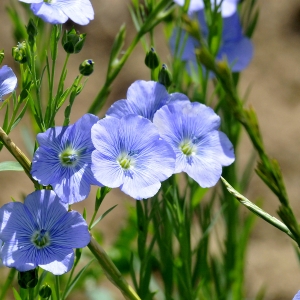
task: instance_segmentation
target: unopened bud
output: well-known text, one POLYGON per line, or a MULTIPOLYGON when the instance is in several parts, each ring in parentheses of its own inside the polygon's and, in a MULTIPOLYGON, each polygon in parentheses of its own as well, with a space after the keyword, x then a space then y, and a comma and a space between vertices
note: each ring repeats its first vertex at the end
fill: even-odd
POLYGON ((1 49, 0 52, 0 64, 1 64, 4 58, 4 49, 1 49))
POLYGON ((39 292, 39 296, 44 299, 48 299, 51 296, 52 292, 52 291, 51 287, 47 284, 46 284, 42 286, 39 292))
POLYGON ((147 53, 145 59, 145 65, 149 68, 153 70, 154 69, 156 69, 159 65, 159 59, 156 53, 154 48, 152 46, 149 51, 147 53))
POLYGON ((162 64, 162 68, 160 70, 158 75, 158 79, 159 83, 163 84, 167 89, 171 84, 172 82, 172 76, 167 67, 166 64, 162 64))
POLYGON ((68 31, 66 30, 64 33, 62 40, 62 45, 65 51, 70 54, 77 53, 79 53, 82 49, 86 38, 86 34, 81 34, 77 33, 75 29, 73 27, 72 29, 68 31))
POLYGON ((24 289, 33 288, 37 285, 38 281, 38 270, 36 267, 35 269, 24 272, 19 272, 18 275, 18 283, 20 286, 20 287, 24 289))
POLYGON ((80 74, 85 75, 83 76, 88 76, 92 74, 94 70, 94 61, 92 59, 88 59, 86 60, 82 63, 80 64, 79 69, 80 74))
POLYGON ((26 28, 27 30, 28 38, 28 42, 31 47, 33 47, 35 44, 35 38, 38 33, 37 27, 33 19, 31 17, 26 28))
POLYGON ((18 45, 12 48, 12 55, 15 61, 20 63, 21 64, 22 64, 28 61, 27 60, 26 43, 24 40, 22 43, 18 43, 18 45))

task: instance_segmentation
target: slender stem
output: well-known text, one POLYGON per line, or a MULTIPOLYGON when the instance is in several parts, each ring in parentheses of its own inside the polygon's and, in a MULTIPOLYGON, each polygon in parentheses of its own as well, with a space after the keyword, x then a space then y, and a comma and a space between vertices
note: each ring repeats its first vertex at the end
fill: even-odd
POLYGON ((0 140, 8 150, 22 166, 25 172, 32 182, 36 185, 38 185, 38 183, 32 177, 30 173, 31 166, 31 162, 30 161, 22 151, 18 148, 4 131, 0 126, 0 140))
POLYGON ((15 268, 11 268, 7 278, 6 279, 6 280, 4 284, 1 289, 0 300, 4 300, 5 298, 6 292, 7 294, 8 289, 12 283, 14 279, 15 275, 17 271, 15 268))
POLYGON ((91 240, 89 244, 88 243, 88 247, 98 261, 107 277, 122 293, 125 299, 130 300, 141 300, 134 290, 127 282, 122 276, 120 272, 114 264, 110 258, 101 246, 97 243, 95 239, 91 236, 91 240))
POLYGON ((55 275, 55 286, 56 296, 57 300, 60 300, 60 280, 59 276, 55 275))
POLYGON ((276 218, 272 216, 254 204, 249 200, 238 192, 222 177, 221 178, 221 179, 229 192, 230 193, 242 204, 246 207, 251 211, 261 218, 280 230, 285 233, 294 240, 296 241, 295 237, 286 225, 276 218))
POLYGON ((29 296, 29 300, 34 300, 34 288, 29 288, 28 291, 29 296))

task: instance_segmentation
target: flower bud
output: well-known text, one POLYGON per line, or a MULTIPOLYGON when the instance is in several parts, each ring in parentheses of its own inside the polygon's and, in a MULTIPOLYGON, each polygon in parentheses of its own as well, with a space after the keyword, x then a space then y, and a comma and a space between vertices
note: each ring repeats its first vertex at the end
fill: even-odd
POLYGON ((145 59, 145 65, 149 68, 153 70, 154 69, 156 69, 159 65, 159 59, 156 53, 154 48, 152 46, 149 51, 147 53, 145 59))
POLYGON ((51 296, 52 292, 52 291, 51 287, 47 284, 46 284, 42 286, 39 292, 39 296, 44 299, 48 299, 51 296))
POLYGON ((85 75, 83 76, 88 76, 92 74, 94 70, 94 61, 92 59, 88 59, 86 60, 82 63, 80 64, 79 69, 80 74, 85 75))
POLYGON ((27 60, 26 43, 24 40, 22 43, 18 43, 18 45, 12 48, 12 55, 15 61, 20 63, 21 64, 22 64, 28 61, 27 60))
POLYGON ((1 49, 0 52, 0 64, 1 64, 4 58, 4 49, 1 49))
POLYGON ((77 53, 79 53, 82 49, 86 38, 86 34, 81 34, 77 33, 75 29, 73 27, 72 29, 68 31, 66 30, 64 33, 62 40, 62 45, 65 51, 70 54, 77 53))
POLYGON ((159 83, 163 84, 167 89, 171 84, 172 82, 172 76, 167 67, 166 64, 162 64, 162 68, 160 70, 158 75, 158 79, 159 83))
POLYGON ((31 47, 33 47, 35 44, 35 38, 38 33, 37 27, 33 19, 31 17, 26 28, 28 36, 28 42, 31 47))
POLYGON ((36 267, 35 269, 24 272, 19 272, 18 275, 18 283, 20 286, 20 287, 24 289, 33 288, 37 285, 38 281, 38 270, 36 267))

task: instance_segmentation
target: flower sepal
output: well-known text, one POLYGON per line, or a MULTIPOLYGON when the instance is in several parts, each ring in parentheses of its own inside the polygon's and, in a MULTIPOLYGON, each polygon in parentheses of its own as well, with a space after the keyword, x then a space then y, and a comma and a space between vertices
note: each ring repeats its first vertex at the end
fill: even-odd
POLYGON ((73 28, 72 29, 68 31, 66 30, 64 33, 62 40, 62 45, 64 49, 67 53, 72 54, 78 53, 82 50, 86 37, 86 33, 80 34, 73 28))

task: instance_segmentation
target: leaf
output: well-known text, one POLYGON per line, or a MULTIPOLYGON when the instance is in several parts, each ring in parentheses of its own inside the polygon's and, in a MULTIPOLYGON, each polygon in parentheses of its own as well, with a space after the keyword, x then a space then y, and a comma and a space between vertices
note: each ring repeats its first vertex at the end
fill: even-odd
POLYGON ((15 300, 22 300, 21 296, 19 294, 14 287, 13 289, 12 287, 13 291, 13 292, 15 300))
POLYGON ((74 287, 83 274, 84 272, 90 265, 95 259, 93 259, 84 267, 83 267, 73 280, 69 286, 68 286, 64 296, 64 299, 68 298, 67 297, 74 287))
POLYGON ((12 161, 7 161, 5 162, 1 162, 0 165, 0 171, 24 171, 23 167, 18 163, 20 162, 12 161))
POLYGON ((117 204, 115 205, 109 209, 98 218, 92 225, 90 229, 91 229, 99 222, 103 219, 104 219, 105 216, 114 209, 117 205, 117 204))

